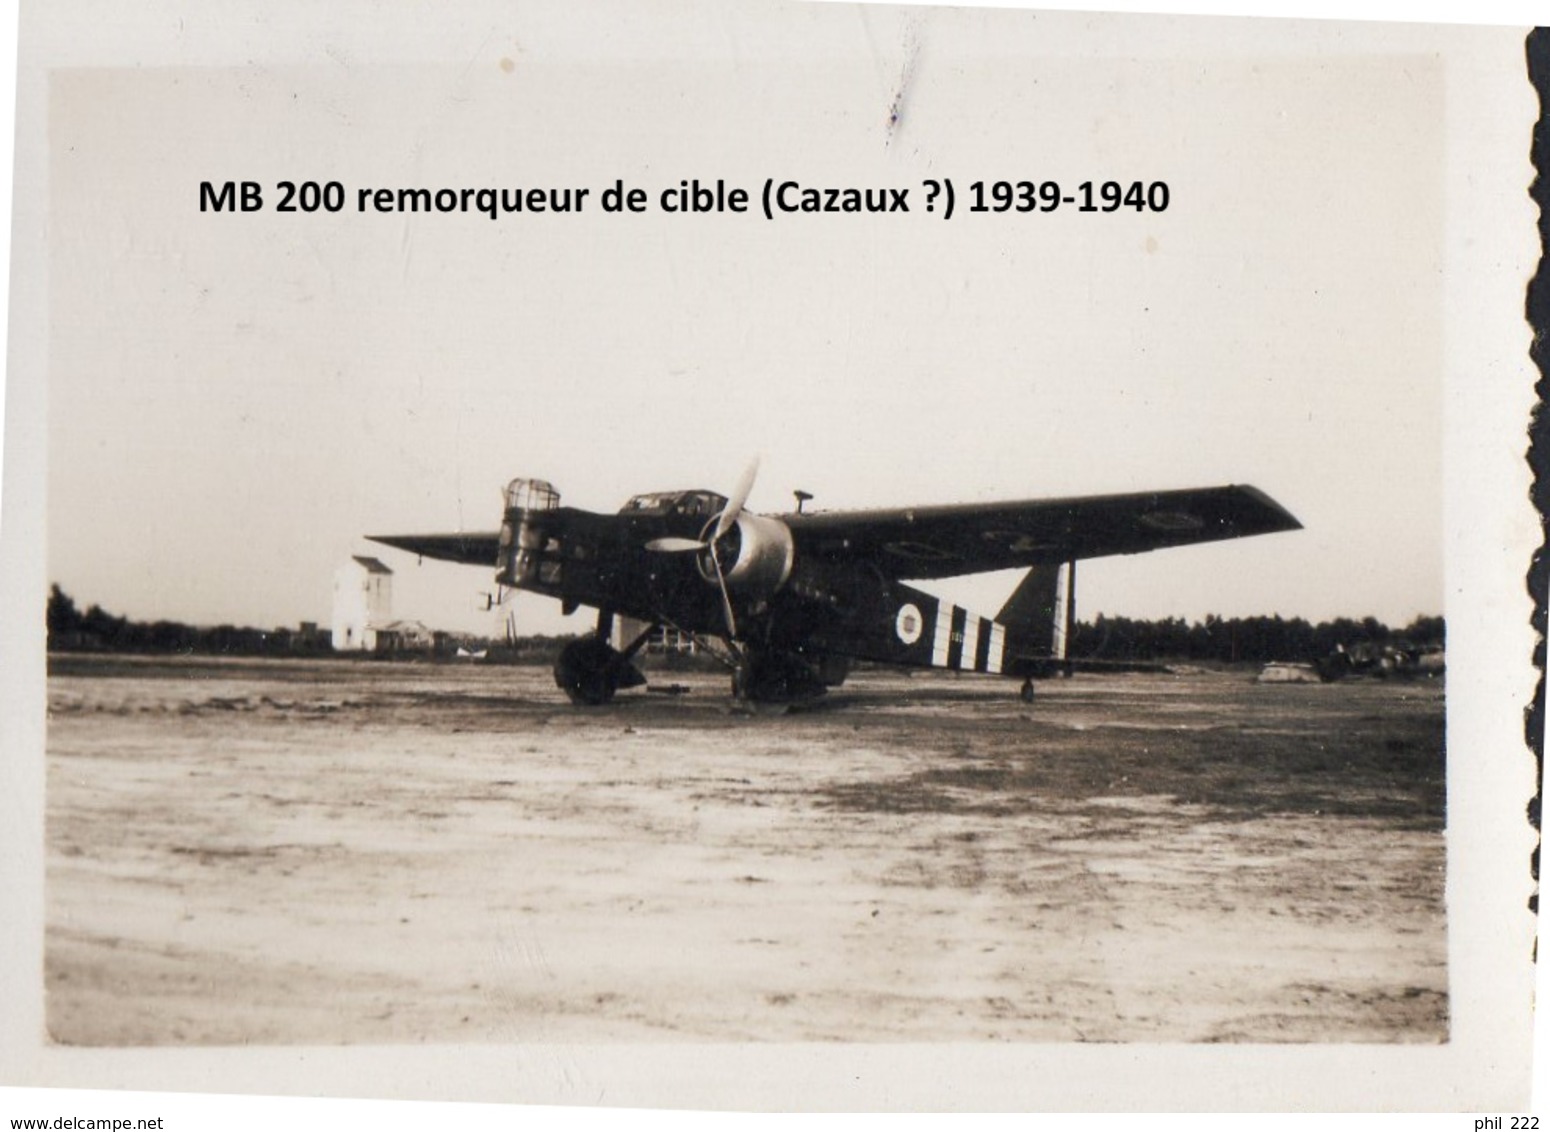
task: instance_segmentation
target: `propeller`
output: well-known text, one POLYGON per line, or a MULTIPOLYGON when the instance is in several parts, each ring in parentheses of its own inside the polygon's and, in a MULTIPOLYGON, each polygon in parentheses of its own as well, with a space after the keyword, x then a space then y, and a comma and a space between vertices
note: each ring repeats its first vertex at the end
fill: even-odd
POLYGON ((711 540, 712 545, 721 539, 731 527, 742 512, 753 487, 759 465, 759 457, 756 455, 744 471, 728 503, 722 512, 711 540))
POLYGON ((709 550, 720 592, 729 643, 737 640, 737 630, 733 606, 719 554, 719 543, 732 528, 743 511, 756 479, 760 460, 756 455, 744 471, 727 503, 720 513, 708 541, 674 536, 666 536, 648 541, 645 548, 654 552, 677 553, 709 550))
POLYGON ((681 537, 668 536, 651 540, 646 543, 646 549, 656 552, 669 553, 678 553, 708 549, 709 544, 704 541, 681 537))
POLYGON ((715 570, 723 606, 723 610, 728 632, 728 639, 731 643, 737 640, 737 631, 733 607, 714 539, 711 544, 710 553, 715 570))
POLYGON ((743 510, 756 478, 760 460, 756 455, 740 478, 729 501, 717 517, 716 525, 709 539, 696 539, 677 536, 666 536, 650 540, 644 545, 647 550, 664 553, 681 553, 714 550, 715 546, 732 527, 743 510))

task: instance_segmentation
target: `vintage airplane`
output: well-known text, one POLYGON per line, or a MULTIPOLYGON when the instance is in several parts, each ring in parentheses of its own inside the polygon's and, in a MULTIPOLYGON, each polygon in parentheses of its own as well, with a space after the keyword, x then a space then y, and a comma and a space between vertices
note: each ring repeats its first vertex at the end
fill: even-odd
POLYGON ((755 460, 729 497, 705 489, 636 495, 613 516, 560 506, 560 494, 546 481, 516 478, 506 487, 504 519, 499 533, 375 536, 371 540, 428 558, 495 568, 499 586, 557 597, 568 614, 583 605, 599 610, 595 633, 566 645, 554 668, 556 681, 575 704, 609 703, 616 691, 646 682, 632 660, 656 630, 664 626, 725 642, 736 697, 762 701, 808 698, 842 682, 854 660, 995 674, 1023 679, 1022 695, 1031 701, 1034 679, 1078 667, 1065 650, 1073 617, 1076 561, 1297 529, 1302 524, 1265 494, 1246 486, 1041 500, 804 513, 801 492, 796 513, 760 516, 744 509, 758 467, 755 460), (905 583, 1014 568, 1029 570, 995 618, 981 617, 905 583), (619 649, 612 642, 616 614, 645 626, 619 649))

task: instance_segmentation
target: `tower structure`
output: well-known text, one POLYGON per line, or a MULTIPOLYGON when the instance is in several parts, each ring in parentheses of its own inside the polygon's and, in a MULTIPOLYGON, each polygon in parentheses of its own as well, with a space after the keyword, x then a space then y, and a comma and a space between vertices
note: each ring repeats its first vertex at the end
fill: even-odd
POLYGON ((375 557, 353 556, 335 573, 332 620, 332 646, 337 651, 355 651, 374 652, 377 647, 377 629, 391 621, 392 601, 392 570, 375 557))

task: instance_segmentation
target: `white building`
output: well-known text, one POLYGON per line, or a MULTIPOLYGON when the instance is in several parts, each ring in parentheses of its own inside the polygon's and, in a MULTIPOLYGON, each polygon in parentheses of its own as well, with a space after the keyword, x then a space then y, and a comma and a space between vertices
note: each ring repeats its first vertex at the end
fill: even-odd
POLYGON ((337 570, 335 575, 332 620, 332 646, 337 651, 377 651, 377 627, 388 624, 392 618, 392 570, 374 557, 354 556, 337 570))
MULTIPOLYGON (((693 635, 675 628, 663 625, 655 630, 645 646, 645 652, 649 654, 664 654, 668 653, 694 655, 699 651, 697 641, 693 635)), ((649 623, 620 615, 615 618, 611 634, 610 642, 615 649, 623 650, 636 640, 639 635, 649 627, 649 623)))
POLYGON ((388 622, 372 622, 367 630, 376 633, 376 651, 387 653, 400 653, 404 652, 429 653, 435 649, 436 633, 422 622, 414 620, 395 620, 388 622))

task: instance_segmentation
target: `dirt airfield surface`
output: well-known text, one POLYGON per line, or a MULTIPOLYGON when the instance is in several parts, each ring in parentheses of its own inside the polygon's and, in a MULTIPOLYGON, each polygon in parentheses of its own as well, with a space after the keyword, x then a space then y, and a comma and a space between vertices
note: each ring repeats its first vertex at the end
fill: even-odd
POLYGON ((1443 695, 1441 681, 1257 686, 1248 671, 1088 677, 1042 683, 1035 706, 1019 702, 1014 681, 862 672, 816 708, 788 713, 734 711, 722 676, 651 672, 653 685, 682 684, 686 694, 626 693, 606 709, 569 708, 544 669, 332 661, 235 661, 54 657, 48 689, 46 1016, 55 1042, 85 1045, 606 1041, 1445 1042, 1448 1030, 1444 870, 1443 695))

